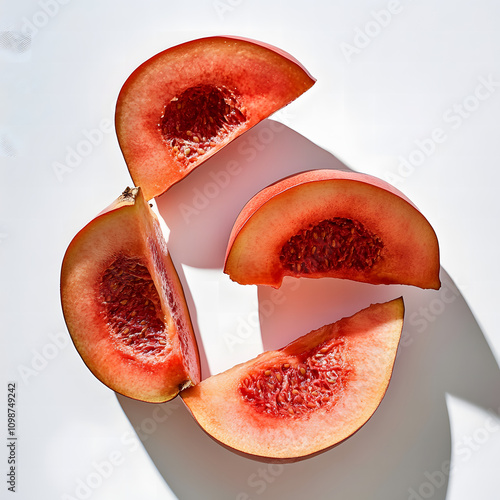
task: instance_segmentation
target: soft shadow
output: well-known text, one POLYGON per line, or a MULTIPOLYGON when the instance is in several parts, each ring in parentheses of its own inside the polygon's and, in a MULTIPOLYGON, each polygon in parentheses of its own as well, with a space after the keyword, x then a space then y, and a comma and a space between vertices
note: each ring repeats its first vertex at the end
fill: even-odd
POLYGON ((182 267, 175 257, 175 255, 170 255, 173 261, 180 281, 182 285, 191 320, 197 343, 201 369, 201 378, 204 378, 210 374, 207 357, 201 337, 197 311, 190 287, 185 275, 185 273, 182 267))
MULTIPOLYGON (((471 311, 450 277, 441 269, 442 286, 439 292, 403 286, 377 286, 340 280, 286 279, 280 291, 258 287, 261 333, 265 349, 278 348, 302 334, 355 312, 375 302, 382 302, 403 295, 406 304, 405 324, 391 384, 377 412, 359 432, 339 446, 319 456, 290 465, 267 465, 235 455, 213 441, 200 429, 179 398, 162 405, 153 405, 118 396, 118 400, 162 476, 180 500, 203 498, 208 500, 297 499, 305 498, 354 500, 365 499, 377 500, 408 499, 428 480, 427 474, 442 470, 451 457, 450 423, 445 398, 447 392, 498 415, 500 404, 500 374, 497 363, 471 311)), ((266 119, 158 199, 159 209, 171 231, 169 244, 175 264, 222 270, 227 241, 233 222, 243 205, 260 189, 282 177, 311 168, 346 168, 332 155, 285 126, 266 119)), ((446 500, 449 480, 447 476, 433 491, 433 500, 446 500)), ((190 304, 196 318, 195 304, 190 304)))
MULTIPOLYGON (((337 448, 316 459, 313 468, 306 463, 291 466, 301 470, 298 476, 307 471, 319 479, 316 467, 324 467, 324 486, 329 478, 344 493, 338 498, 403 499, 411 498, 418 500, 425 497, 420 494, 422 483, 429 483, 429 473, 440 478, 433 487, 432 499, 446 499, 448 478, 446 473, 451 457, 451 437, 449 416, 446 405, 446 393, 451 394, 498 415, 500 407, 500 374, 498 365, 477 323, 464 299, 448 274, 441 268, 442 287, 438 292, 405 286, 378 286, 333 279, 313 280, 288 278, 278 294, 267 287, 259 287, 261 330, 265 350, 274 349, 313 329, 351 314, 371 304, 403 296, 405 303, 405 324, 391 383, 382 404, 372 418, 358 434, 337 448)), ((426 495, 429 491, 428 486, 421 490, 426 495)))
POLYGON ((182 263, 199 268, 222 268, 228 239, 233 224, 240 211, 249 199, 261 189, 279 179, 300 171, 322 168, 337 169, 348 169, 339 160, 301 135, 280 123, 267 119, 251 129, 227 146, 204 164, 199 167, 157 199, 158 206, 162 215, 171 231, 169 245, 172 252, 182 263))

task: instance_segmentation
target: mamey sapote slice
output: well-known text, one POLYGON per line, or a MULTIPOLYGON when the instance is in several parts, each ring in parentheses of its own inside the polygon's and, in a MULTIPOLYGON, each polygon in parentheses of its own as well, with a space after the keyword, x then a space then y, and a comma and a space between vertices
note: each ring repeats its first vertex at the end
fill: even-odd
POLYGON ((147 60, 132 73, 123 86, 117 100, 115 122, 119 143, 134 183, 141 186, 147 199, 159 195, 235 138, 296 98, 312 86, 315 81, 296 59, 279 49, 263 43, 241 38, 217 36, 194 40, 168 49, 147 60))
POLYGON ((284 276, 320 278, 325 277, 343 278, 375 284, 397 283, 436 289, 440 288, 439 271, 440 267, 438 241, 434 231, 427 220, 405 195, 389 184, 375 177, 364 174, 334 170, 312 170, 290 176, 262 190, 247 203, 237 218, 229 238, 224 271, 235 281, 242 284, 259 284, 280 287, 284 276))
POLYGON ((181 389, 198 383, 200 379, 200 364, 197 346, 183 290, 166 245, 160 222, 146 201, 139 188, 127 188, 119 198, 78 233, 68 247, 63 262, 61 276, 61 297, 64 316, 73 341, 83 360, 96 377, 113 390, 134 399, 152 402, 163 402, 175 397, 181 389))
POLYGON ((209 377, 197 385, 181 393, 182 398, 198 423, 214 439, 232 450, 258 460, 283 462, 300 460, 319 453, 347 439, 363 426, 376 410, 385 394, 390 380, 403 323, 404 309, 403 299, 399 298, 383 304, 375 304, 350 317, 311 332, 278 351, 267 351, 252 360, 234 367, 223 373, 209 377))

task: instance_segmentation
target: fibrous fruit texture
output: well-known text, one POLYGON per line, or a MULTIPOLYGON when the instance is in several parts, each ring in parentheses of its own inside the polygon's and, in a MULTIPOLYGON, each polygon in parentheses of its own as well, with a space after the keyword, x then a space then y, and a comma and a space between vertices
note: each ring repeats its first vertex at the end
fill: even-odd
POLYGON ((436 289, 440 287, 439 272, 439 248, 436 236, 430 224, 406 196, 384 181, 368 175, 334 170, 313 170, 288 177, 262 190, 247 203, 237 218, 229 238, 224 271, 235 281, 242 284, 258 284, 280 287, 284 276, 319 278, 324 277, 336 277, 377 284, 397 283, 436 289))
POLYGON ((146 201, 139 188, 127 189, 118 199, 77 234, 66 251, 61 271, 61 299, 66 323, 77 350, 94 375, 115 391, 135 399, 153 402, 166 401, 176 396, 180 390, 200 381, 200 368, 197 346, 183 290, 166 245, 159 220, 146 201))
POLYGON ((399 298, 383 304, 372 305, 352 316, 310 332, 277 351, 267 351, 254 359, 206 379, 196 386, 182 392, 181 396, 198 423, 211 437, 232 450, 258 460, 283 462, 299 460, 317 454, 342 442, 362 427, 374 413, 386 392, 391 376, 402 329, 404 312, 403 299, 399 298))
POLYGON ((143 63, 132 73, 123 86, 117 100, 115 121, 119 143, 134 183, 142 188, 147 199, 157 196, 179 181, 195 168, 238 136, 296 98, 312 86, 315 81, 295 59, 280 49, 255 41, 232 37, 210 37, 192 41, 167 49, 143 63))

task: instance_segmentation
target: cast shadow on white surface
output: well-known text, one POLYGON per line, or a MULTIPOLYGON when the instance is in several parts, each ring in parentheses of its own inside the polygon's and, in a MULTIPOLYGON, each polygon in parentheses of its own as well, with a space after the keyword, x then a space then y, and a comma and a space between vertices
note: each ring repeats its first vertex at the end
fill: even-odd
MULTIPOLYGON (((433 500, 445 500, 454 475, 446 472, 452 457, 451 427, 445 396, 451 394, 497 416, 500 410, 500 374, 497 363, 477 322, 450 276, 441 268, 442 289, 437 292, 404 286, 378 286, 339 280, 285 279, 278 301, 270 288, 258 287, 260 326, 264 349, 279 348, 298 336, 376 302, 382 302, 403 295, 405 302, 405 324, 391 384, 377 412, 359 432, 341 445, 318 456, 295 464, 279 465, 263 464, 234 454, 214 442, 200 429, 179 398, 162 405, 152 405, 117 396, 119 402, 157 468, 178 499, 236 500, 302 498, 356 500, 365 499, 380 500, 428 498, 430 484, 433 500)), ((175 264, 222 270, 227 239, 236 215, 248 199, 261 188, 290 173, 313 168, 346 168, 332 155, 285 126, 277 127, 267 119, 226 148, 159 199, 157 204, 171 231, 169 244, 175 264)), ((200 330, 194 305, 191 301, 195 329, 200 330)), ((181 270, 181 280, 188 285, 181 270)))
POLYGON ((222 268, 228 239, 233 224, 238 214, 248 200, 262 188, 288 175, 306 170, 323 168, 349 170, 346 166, 331 154, 283 124, 267 119, 251 129, 227 146, 204 164, 199 167, 157 199, 158 207, 170 230, 169 248, 177 262, 200 268, 222 268))

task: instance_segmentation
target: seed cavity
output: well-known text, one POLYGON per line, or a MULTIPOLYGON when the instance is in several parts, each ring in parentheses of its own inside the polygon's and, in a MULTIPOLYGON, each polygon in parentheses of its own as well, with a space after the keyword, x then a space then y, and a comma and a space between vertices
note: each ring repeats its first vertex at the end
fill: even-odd
POLYGON ((237 93, 223 86, 205 85, 198 85, 187 89, 170 101, 165 107, 158 124, 158 128, 166 144, 170 147, 178 162, 182 165, 187 166, 204 155, 234 130, 246 122, 245 110, 239 104, 237 93))
POLYGON ((147 266, 139 259, 120 255, 111 263, 103 273, 99 287, 104 316, 112 336, 123 346, 127 346, 135 352, 147 355, 156 355, 162 353, 167 345, 165 325, 162 319, 162 314, 159 296, 147 266))
POLYGON ((280 255, 280 260, 283 268, 294 274, 304 275, 342 269, 353 269, 360 271, 370 269, 382 258, 381 253, 384 245, 381 239, 375 234, 371 232, 358 221, 346 218, 334 218, 321 221, 315 225, 301 231, 292 237, 283 245, 280 255))
POLYGON ((339 337, 316 347, 310 352, 293 357, 286 363, 262 368, 248 375, 242 379, 239 385, 239 392, 245 402, 251 405, 258 411, 275 417, 292 418, 308 413, 319 408, 330 408, 342 397, 343 390, 349 378, 354 371, 349 362, 349 347, 347 339, 343 337, 339 337))

